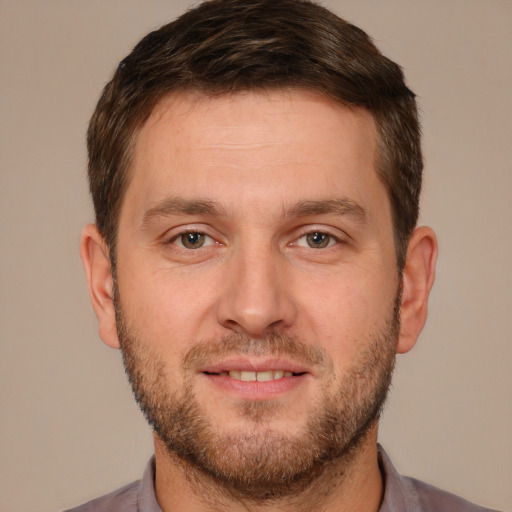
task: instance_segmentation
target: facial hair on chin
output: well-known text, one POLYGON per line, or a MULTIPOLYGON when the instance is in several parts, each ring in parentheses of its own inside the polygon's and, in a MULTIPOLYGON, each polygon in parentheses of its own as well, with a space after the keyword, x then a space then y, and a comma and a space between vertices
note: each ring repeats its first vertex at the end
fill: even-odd
MULTIPOLYGON (((165 362, 154 353, 145 341, 131 332, 121 310, 120 301, 116 300, 117 329, 122 349, 124 365, 136 399, 147 420, 164 444, 169 456, 182 462, 188 469, 220 486, 229 494, 257 502, 261 502, 293 496, 314 482, 329 463, 339 463, 340 468, 347 463, 361 441, 376 423, 385 402, 393 370, 399 326, 399 307, 400 299, 398 295, 386 326, 371 342, 363 345, 350 369, 332 391, 325 392, 321 402, 312 406, 302 432, 294 437, 271 429, 253 429, 227 434, 217 432, 202 410, 194 394, 190 379, 186 378, 179 389, 169 389, 165 362)), ((237 333, 218 340, 197 343, 185 355, 181 363, 185 375, 190 374, 190 370, 214 357, 231 354, 246 354, 276 356, 284 355, 311 365, 332 368, 333 362, 321 348, 308 345, 292 337, 274 334, 255 341, 237 333)), ((255 422, 272 413, 272 403, 246 403, 241 412, 248 420, 255 422)))

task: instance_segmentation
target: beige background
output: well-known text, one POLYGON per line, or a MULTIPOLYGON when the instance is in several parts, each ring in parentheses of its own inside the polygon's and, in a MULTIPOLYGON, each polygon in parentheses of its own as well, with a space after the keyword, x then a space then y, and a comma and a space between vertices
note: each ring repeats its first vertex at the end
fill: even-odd
MULTIPOLYGON (((0 353, 0 512, 42 512, 63 509, 139 477, 152 450, 150 433, 133 402, 121 368, 119 354, 103 346, 98 337, 78 255, 80 227, 92 218, 86 183, 84 132, 100 90, 117 63, 143 35, 179 14, 189 2, 167 0, 0 0, 0 215, 2 258, 0 281, 1 348, 0 353)), ((437 229, 441 250, 436 287, 432 297, 429 323, 415 351, 400 359, 392 395, 383 422, 381 438, 402 473, 412 474, 488 506, 512 511, 512 342, 510 332, 512 312, 512 30, 512 2, 508 0, 388 0, 384 1, 332 0, 327 5, 371 33, 383 51, 403 65, 412 88, 419 94, 425 133, 426 175, 422 220, 437 229)))

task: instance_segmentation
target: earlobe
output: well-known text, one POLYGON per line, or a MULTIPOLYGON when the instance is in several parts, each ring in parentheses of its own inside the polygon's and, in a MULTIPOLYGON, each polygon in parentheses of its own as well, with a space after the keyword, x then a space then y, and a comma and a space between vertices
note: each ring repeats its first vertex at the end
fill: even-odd
POLYGON ((435 234, 431 228, 425 227, 420 227, 415 229, 410 239, 403 274, 403 285, 400 316, 401 321, 397 352, 404 353, 412 349, 425 323, 427 315, 429 294, 434 282, 437 256, 437 242, 435 234))
POLYGON ((83 229, 81 238, 80 251, 81 259, 85 270, 88 286, 93 308, 97 317, 99 326, 99 333, 101 338, 105 344, 113 348, 119 348, 120 346, 117 334, 115 311, 113 299, 113 281, 109 254, 107 245, 94 224, 89 224, 83 229))

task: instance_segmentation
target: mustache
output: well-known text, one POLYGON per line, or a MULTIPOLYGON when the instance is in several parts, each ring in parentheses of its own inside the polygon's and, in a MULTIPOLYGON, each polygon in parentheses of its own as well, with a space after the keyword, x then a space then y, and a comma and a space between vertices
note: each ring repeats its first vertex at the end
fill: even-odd
POLYGON ((261 338, 252 338, 242 333, 232 333, 224 337, 215 340, 199 342, 188 350, 182 361, 182 367, 187 370, 192 370, 216 359, 228 356, 237 355, 267 356, 274 357, 287 357, 306 365, 326 367, 333 364, 323 347, 310 345, 291 336, 284 334, 273 333, 261 338))

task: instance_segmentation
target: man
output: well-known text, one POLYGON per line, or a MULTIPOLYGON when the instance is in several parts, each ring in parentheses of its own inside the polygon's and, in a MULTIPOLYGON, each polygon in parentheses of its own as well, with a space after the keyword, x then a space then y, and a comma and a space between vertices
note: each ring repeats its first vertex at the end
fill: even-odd
POLYGON ((417 481, 400 477, 377 441, 378 421, 391 379, 396 354, 410 351, 424 325, 437 254, 436 237, 430 228, 416 227, 422 170, 419 128, 414 95, 406 86, 400 68, 380 54, 366 34, 316 4, 297 0, 210 0, 143 39, 121 63, 98 103, 88 133, 90 184, 97 224, 85 227, 80 248, 102 340, 109 346, 119 348, 137 401, 154 430, 155 454, 141 480, 74 510, 153 512, 233 510, 318 511, 476 511, 484 509, 417 481))

